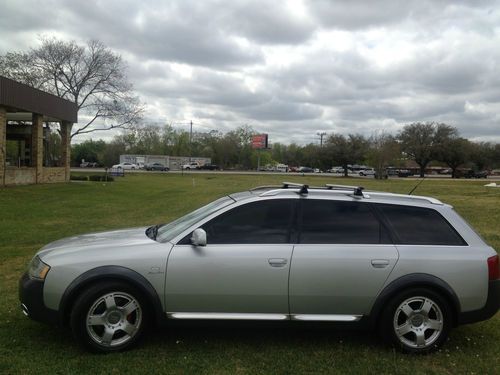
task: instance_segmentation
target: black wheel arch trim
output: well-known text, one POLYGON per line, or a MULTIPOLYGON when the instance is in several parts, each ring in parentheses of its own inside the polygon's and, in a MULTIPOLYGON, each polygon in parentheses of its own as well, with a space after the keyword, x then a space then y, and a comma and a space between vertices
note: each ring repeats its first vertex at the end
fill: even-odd
POLYGON ((432 289, 434 291, 439 293, 448 300, 451 309, 453 313, 453 325, 457 325, 457 320, 461 310, 460 303, 458 297, 450 285, 443 280, 433 275, 422 273, 416 273, 402 276, 388 284, 379 294, 370 312, 369 316, 372 324, 376 325, 380 316, 389 300, 406 289, 419 287, 432 289))
POLYGON ((77 297, 84 288, 89 285, 99 281, 110 280, 116 280, 123 281, 130 284, 141 292, 146 298, 152 309, 152 313, 157 324, 163 324, 165 317, 160 299, 156 291, 151 284, 145 277, 133 270, 126 267, 110 265, 97 267, 87 271, 76 278, 71 283, 66 289, 61 299, 59 307, 59 311, 61 322, 65 325, 68 321, 70 311, 73 304, 77 297))

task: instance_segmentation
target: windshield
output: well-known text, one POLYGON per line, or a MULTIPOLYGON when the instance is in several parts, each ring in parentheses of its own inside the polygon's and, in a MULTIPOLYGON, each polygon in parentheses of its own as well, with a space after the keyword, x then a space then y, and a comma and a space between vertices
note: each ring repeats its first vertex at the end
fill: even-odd
POLYGON ((227 196, 219 199, 190 213, 171 222, 158 227, 156 237, 156 241, 161 242, 169 241, 196 223, 222 208, 234 203, 233 199, 227 196))

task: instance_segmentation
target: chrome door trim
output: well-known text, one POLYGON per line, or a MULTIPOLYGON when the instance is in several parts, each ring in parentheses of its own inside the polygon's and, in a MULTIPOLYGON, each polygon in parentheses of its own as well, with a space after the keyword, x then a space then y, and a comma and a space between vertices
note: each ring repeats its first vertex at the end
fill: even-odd
POLYGON ((325 314, 295 314, 295 315, 267 313, 221 313, 185 312, 167 312, 167 317, 171 319, 210 320, 290 320, 302 321, 347 322, 355 322, 360 320, 362 316, 360 315, 325 314))
POLYGON ((331 321, 346 322, 350 322, 359 321, 362 316, 360 315, 352 315, 330 314, 296 314, 291 316, 291 320, 306 321, 331 321))
POLYGON ((192 313, 188 312, 170 312, 172 313, 167 313, 167 317, 173 319, 192 319, 225 320, 285 320, 289 319, 287 314, 259 313, 208 313, 196 312, 192 313))

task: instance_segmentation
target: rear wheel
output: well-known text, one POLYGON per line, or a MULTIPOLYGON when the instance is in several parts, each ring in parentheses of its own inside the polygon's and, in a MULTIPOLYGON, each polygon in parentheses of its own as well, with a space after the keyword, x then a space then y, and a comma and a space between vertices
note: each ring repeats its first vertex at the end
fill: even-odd
POLYGON ((430 290, 417 288, 409 290, 401 293, 391 300, 384 311, 382 317, 380 324, 380 333, 386 340, 404 352, 411 353, 425 353, 433 351, 443 344, 448 337, 451 326, 452 313, 448 303, 442 296, 430 290))
POLYGON ((145 329, 146 315, 145 303, 137 290, 126 283, 110 281, 92 286, 83 292, 76 301, 72 310, 70 320, 72 330, 78 342, 86 348, 95 352, 113 352, 127 349, 134 345, 142 335, 145 329))

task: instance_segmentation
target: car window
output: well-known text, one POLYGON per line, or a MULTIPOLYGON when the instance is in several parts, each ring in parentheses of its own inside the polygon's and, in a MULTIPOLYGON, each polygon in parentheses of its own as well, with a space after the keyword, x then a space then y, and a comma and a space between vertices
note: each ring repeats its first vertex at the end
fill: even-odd
POLYGON ((439 245, 462 246, 467 244, 441 214, 432 209, 417 207, 398 205, 384 205, 377 205, 380 209, 394 230, 398 238, 396 242, 400 244, 429 245, 439 245))
POLYGON ((341 201, 317 200, 308 200, 302 201, 301 228, 299 238, 299 242, 305 244, 382 244, 392 243, 385 228, 371 208, 369 204, 364 203, 341 201))
POLYGON ((207 244, 268 244, 289 243, 289 238, 290 228, 292 220, 292 200, 284 199, 276 199, 249 203, 244 205, 239 206, 229 211, 224 213, 203 225, 203 229, 207 232, 207 244))
POLYGON ((233 199, 227 196, 219 199, 171 222, 160 226, 157 233, 156 240, 159 242, 164 242, 169 241, 190 227, 219 210, 229 205, 235 203, 233 199))

